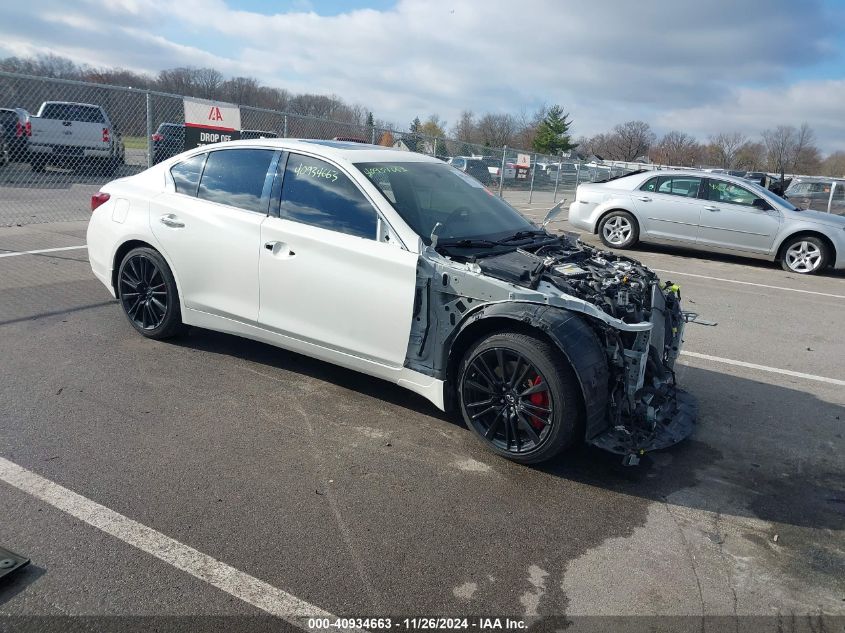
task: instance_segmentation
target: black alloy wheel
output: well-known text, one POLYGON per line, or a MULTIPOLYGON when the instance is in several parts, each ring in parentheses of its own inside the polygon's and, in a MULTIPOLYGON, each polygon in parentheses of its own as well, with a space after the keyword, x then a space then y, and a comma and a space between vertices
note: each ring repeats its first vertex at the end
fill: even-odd
POLYGON ((466 355, 459 375, 459 394, 461 410, 466 424, 496 453, 523 463, 534 463, 549 459, 572 444, 580 424, 580 412, 577 406, 577 379, 560 353, 544 341, 522 334, 504 332, 489 337, 475 346, 466 355))
POLYGON ((135 325, 145 330, 153 330, 161 325, 167 313, 168 303, 166 286, 160 270, 152 260, 142 254, 137 254, 127 260, 121 271, 120 278, 120 297, 126 314, 135 325))
POLYGON ((117 287, 118 297, 124 312, 135 329, 148 338, 163 339, 177 334, 182 327, 180 306, 174 278, 167 264, 159 253, 150 248, 143 247, 132 250, 124 257, 118 272, 117 287))

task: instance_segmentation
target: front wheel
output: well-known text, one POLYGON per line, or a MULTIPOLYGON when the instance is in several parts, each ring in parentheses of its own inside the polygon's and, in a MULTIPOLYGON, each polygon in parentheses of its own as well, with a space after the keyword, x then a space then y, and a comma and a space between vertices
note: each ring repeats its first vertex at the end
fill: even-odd
POLYGON ((607 246, 611 248, 626 249, 633 247, 639 239, 639 227, 636 219, 628 211, 617 210, 609 213, 602 219, 599 225, 598 230, 601 241, 607 246))
POLYGON ((824 269, 830 260, 830 253, 827 244, 817 237, 807 236, 798 236, 789 240, 784 248, 781 262, 784 270, 800 274, 814 274, 824 269))
POLYGON ((175 336, 183 331, 179 298, 175 280, 166 262, 158 252, 148 247, 141 247, 129 251, 123 259, 118 270, 118 297, 125 314, 134 328, 145 337, 161 340, 175 336))
POLYGON ((572 445, 582 432, 583 424, 577 378, 559 350, 540 338, 515 332, 500 332, 476 342, 466 353, 459 368, 457 389, 461 412, 467 426, 495 453, 517 462, 529 464, 547 461, 572 445))

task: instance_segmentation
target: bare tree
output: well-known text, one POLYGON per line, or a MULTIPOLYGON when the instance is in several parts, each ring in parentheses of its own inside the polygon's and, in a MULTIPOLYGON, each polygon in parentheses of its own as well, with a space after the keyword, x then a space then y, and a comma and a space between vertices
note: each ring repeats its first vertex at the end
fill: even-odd
POLYGON ((215 69, 211 68, 201 68, 195 70, 193 80, 196 86, 197 96, 207 99, 212 99, 216 97, 224 80, 223 75, 215 69))
POLYGON ((642 121, 630 121, 615 126, 609 145, 612 160, 633 161, 642 156, 646 155, 654 141, 655 137, 648 124, 642 121))
POLYGON ((736 152, 733 166, 739 169, 743 169, 747 171, 758 171, 765 168, 766 154, 765 144, 759 142, 746 141, 736 152))
POLYGON ((747 141, 747 137, 740 132, 732 132, 730 133, 721 133, 709 138, 710 144, 708 149, 712 160, 720 167, 724 169, 733 169, 736 165, 737 155, 741 148, 747 141))
POLYGON ((500 147, 511 144, 516 130, 516 122, 513 116, 509 114, 497 114, 487 113, 478 122, 477 129, 480 139, 484 144, 493 147, 500 147))
POLYGON ((233 103, 244 105, 251 105, 257 102, 259 94, 259 86, 258 82, 255 78, 239 76, 224 81, 220 86, 220 97, 226 101, 233 103))
POLYGON ((831 154, 822 161, 820 169, 822 174, 828 176, 841 178, 845 177, 845 151, 838 151, 831 154))
POLYGON ((461 112, 458 120, 452 128, 452 134, 456 140, 470 143, 475 141, 475 124, 474 115, 471 110, 465 110, 461 112))
POLYGON ((676 166, 694 166, 701 160, 702 148, 695 138, 684 132, 674 130, 665 134, 652 150, 649 157, 655 162, 676 166))
POLYGON ((821 163, 821 158, 820 153, 815 144, 815 135, 808 123, 804 122, 796 132, 796 138, 791 167, 792 173, 810 173, 818 171, 821 163))
POLYGON ((768 167, 771 171, 778 172, 783 180, 785 172, 792 166, 794 160, 795 150, 797 143, 797 132, 795 128, 790 126, 781 125, 774 129, 767 129, 762 134, 763 140, 766 148, 768 167))
POLYGON ((587 158, 594 156, 600 159, 610 158, 613 153, 612 142, 612 134, 601 133, 593 136, 588 139, 583 137, 578 140, 578 153, 587 158))
POLYGON ((196 96, 196 69, 188 67, 177 67, 179 68, 166 69, 159 72, 156 82, 157 88, 162 91, 181 95, 196 96))

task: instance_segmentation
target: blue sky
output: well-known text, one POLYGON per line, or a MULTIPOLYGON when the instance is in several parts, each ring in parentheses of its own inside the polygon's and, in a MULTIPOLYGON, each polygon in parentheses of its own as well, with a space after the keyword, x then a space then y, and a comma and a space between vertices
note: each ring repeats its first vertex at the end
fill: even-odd
POLYGON ((658 133, 678 128, 701 138, 724 131, 740 131, 756 139, 762 130, 776 125, 810 123, 824 151, 845 150, 845 0, 654 0, 585 2, 581 0, 468 0, 323 1, 317 0, 42 0, 38 4, 11 3, 0 26, 0 55, 34 55, 50 51, 97 67, 114 65, 152 73, 173 66, 213 66, 228 76, 251 75, 265 83, 290 90, 334 94, 372 109, 377 117, 405 127, 414 117, 435 113, 452 124, 463 110, 518 113, 540 105, 558 103, 571 113, 576 135, 591 135, 633 118, 648 121, 658 133))

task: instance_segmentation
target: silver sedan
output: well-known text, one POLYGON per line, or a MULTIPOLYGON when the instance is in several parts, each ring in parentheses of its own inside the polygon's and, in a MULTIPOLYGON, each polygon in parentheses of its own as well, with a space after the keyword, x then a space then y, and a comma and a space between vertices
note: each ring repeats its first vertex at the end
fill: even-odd
POLYGON ((641 241, 685 246, 707 251, 727 253, 781 262, 785 270, 801 274, 816 273, 826 268, 845 269, 845 217, 801 209, 757 184, 732 176, 696 171, 673 171, 640 172, 605 182, 583 184, 578 187, 575 200, 569 208, 569 221, 573 226, 599 235, 604 244, 611 248, 626 249, 641 241))

